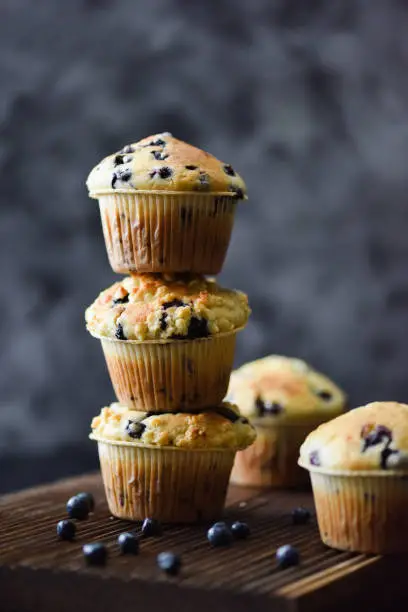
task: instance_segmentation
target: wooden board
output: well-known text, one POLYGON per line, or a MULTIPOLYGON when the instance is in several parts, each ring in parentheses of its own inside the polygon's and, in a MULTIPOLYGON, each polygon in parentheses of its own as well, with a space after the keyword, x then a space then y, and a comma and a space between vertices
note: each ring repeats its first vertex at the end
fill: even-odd
POLYGON ((164 608, 178 612, 223 611, 328 610, 345 610, 346 605, 368 607, 372 610, 387 610, 397 603, 402 611, 408 603, 404 581, 408 568, 407 557, 384 558, 335 551, 324 547, 320 540, 315 520, 304 526, 293 526, 289 512, 298 504, 312 508, 312 497, 310 493, 270 492, 234 487, 229 490, 226 518, 246 520, 253 533, 247 541, 234 543, 230 548, 212 549, 205 538, 206 526, 168 526, 161 537, 143 540, 139 557, 120 556, 116 544, 117 534, 135 528, 135 524, 112 518, 107 508, 99 475, 92 474, 0 497, 0 612, 28 612, 137 611, 162 612, 164 608), (58 542, 55 532, 56 522, 65 516, 65 502, 73 494, 83 490, 92 492, 96 499, 96 511, 88 520, 78 523, 76 542, 58 542), (105 542, 109 549, 109 562, 105 568, 87 568, 82 555, 82 544, 98 540, 105 542), (182 554, 183 570, 179 577, 170 578, 162 574, 156 565, 156 555, 165 549, 182 554), (274 554, 277 547, 287 543, 293 544, 300 550, 302 562, 299 567, 282 570, 276 568, 274 554))

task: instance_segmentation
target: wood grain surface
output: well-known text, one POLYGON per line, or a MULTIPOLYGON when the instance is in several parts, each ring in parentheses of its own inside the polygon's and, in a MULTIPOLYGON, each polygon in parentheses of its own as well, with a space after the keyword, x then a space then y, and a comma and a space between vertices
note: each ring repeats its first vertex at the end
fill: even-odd
POLYGON ((399 603, 408 603, 403 581, 408 569, 407 557, 384 558, 335 551, 325 547, 320 540, 315 519, 305 526, 294 526, 291 520, 291 510, 299 504, 313 509, 311 493, 281 492, 267 492, 246 488, 231 487, 224 517, 229 520, 243 519, 250 525, 252 533, 248 541, 236 542, 229 548, 212 549, 206 540, 206 525, 190 526, 165 526, 162 537, 142 540, 139 556, 120 556, 116 541, 118 534, 124 531, 139 529, 140 525, 115 519, 110 515, 106 505, 99 474, 92 474, 0 497, 0 612, 78 612, 96 610, 103 612, 112 610, 162 612, 164 607, 180 612, 208 610, 215 612, 229 610, 273 611, 278 610, 344 610, 346 605, 370 606, 371 610, 387 610, 399 603), (95 494, 96 509, 89 519, 78 523, 77 536, 75 542, 59 542, 55 530, 57 521, 65 517, 65 502, 73 493, 86 490, 95 494), (82 553, 82 544, 99 540, 107 544, 110 558, 105 568, 90 568, 85 565, 82 553), (182 554, 183 566, 181 574, 175 578, 166 577, 156 566, 156 555, 165 549, 182 554), (297 567, 281 571, 276 567, 274 556, 277 547, 289 543, 298 547, 302 563, 297 567))

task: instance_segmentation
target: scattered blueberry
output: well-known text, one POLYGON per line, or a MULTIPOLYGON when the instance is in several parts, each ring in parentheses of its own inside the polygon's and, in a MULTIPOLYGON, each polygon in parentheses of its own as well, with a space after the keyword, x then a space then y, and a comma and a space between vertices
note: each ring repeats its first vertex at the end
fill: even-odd
POLYGON ((317 450, 310 452, 309 457, 310 464, 317 467, 321 466, 319 451, 317 450))
POLYGON ((158 567, 164 571, 168 574, 174 576, 178 574, 181 568, 181 557, 175 553, 169 552, 161 552, 157 557, 157 561, 158 567))
POLYGON ((160 138, 155 141, 150 141, 147 146, 165 146, 166 144, 166 142, 160 138))
POLYGON ((284 409, 281 403, 265 400, 258 396, 256 399, 255 403, 258 415, 258 416, 273 415, 275 416, 283 412, 284 409))
POLYGON ((238 521, 235 521, 231 526, 231 531, 233 535, 236 539, 245 539, 250 535, 250 531, 249 527, 246 523, 238 521))
POLYGON ((234 423, 240 419, 240 415, 226 405, 221 405, 215 409, 215 412, 226 419, 234 423))
POLYGON ((76 531, 76 527, 75 523, 70 520, 60 520, 57 525, 57 533, 58 537, 62 540, 72 541, 74 539, 76 531))
POLYGON ((130 437, 134 439, 140 439, 143 434, 144 430, 146 429, 146 425, 144 423, 136 421, 128 420, 126 427, 126 432, 129 436, 130 437))
POLYGON ((130 154, 128 153, 133 153, 134 151, 133 147, 131 145, 127 145, 122 149, 121 153, 130 154))
POLYGON ((86 544, 83 547, 83 553, 86 561, 88 565, 102 566, 106 564, 107 556, 108 552, 104 544, 97 542, 96 543, 86 544))
POLYGON ((136 555, 139 551, 139 541, 135 534, 128 532, 124 532, 126 533, 121 533, 118 537, 118 543, 120 550, 122 554, 131 554, 136 555))
POLYGON ((208 530, 207 534, 207 538, 210 544, 215 547, 227 546, 231 544, 233 538, 231 530, 225 522, 217 522, 208 530))
POLYGON ((332 393, 326 390, 321 390, 316 393, 318 396, 319 397, 325 401, 329 401, 333 398, 332 393))
POLYGON ((224 171, 227 175, 231 176, 235 176, 235 172, 231 165, 227 164, 225 165, 224 166, 224 171))
POLYGON ((141 531, 144 537, 149 537, 160 536, 162 533, 162 528, 160 523, 158 520, 150 518, 146 518, 143 523, 141 531))
POLYGON ((305 524, 310 521, 311 515, 310 511, 302 507, 297 507, 299 508, 295 508, 292 512, 292 518, 293 524, 297 525, 301 525, 305 524))
POLYGON ((74 519, 83 520, 87 519, 90 511, 89 506, 89 501, 83 497, 77 495, 70 498, 67 503, 66 507, 69 518, 74 519))
POLYGON ((162 307, 163 309, 167 309, 173 307, 178 307, 185 306, 184 302, 179 299, 176 298, 172 300, 167 302, 163 302, 162 307))
POLYGON ((243 199, 244 197, 244 193, 242 189, 234 186, 232 184, 229 189, 229 191, 233 192, 236 198, 239 199, 243 199))
POLYGON ((300 556, 298 550, 294 547, 290 545, 284 545, 279 548, 276 552, 276 558, 278 565, 281 569, 285 569, 294 566, 298 565, 300 561, 300 556))
POLYGON ((159 161, 162 161, 169 157, 169 155, 167 154, 165 154, 160 151, 153 151, 151 152, 154 158, 159 161))
POLYGON ((95 503, 94 498, 92 494, 88 492, 81 492, 75 496, 78 498, 83 499, 88 503, 89 511, 89 512, 93 512, 95 507, 95 503))
POLYGON ((189 170, 196 170, 198 167, 194 165, 186 165, 185 168, 189 170))
POLYGON ((115 335, 116 339, 121 340, 126 340, 126 338, 123 331, 123 327, 119 322, 117 325, 117 330, 116 328, 115 335))

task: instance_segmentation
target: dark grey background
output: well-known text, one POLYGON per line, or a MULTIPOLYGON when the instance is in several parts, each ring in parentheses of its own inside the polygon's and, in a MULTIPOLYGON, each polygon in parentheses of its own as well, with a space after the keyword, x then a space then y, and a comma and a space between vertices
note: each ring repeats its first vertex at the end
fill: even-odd
POLYGON ((84 184, 88 171, 104 156, 134 140, 159 131, 166 131, 208 150, 235 167, 246 177, 251 201, 240 206, 222 282, 248 292, 254 315, 238 343, 237 364, 274 351, 304 357, 336 379, 350 393, 352 405, 376 399, 408 400, 408 236, 407 194, 408 180, 408 11, 407 2, 366 0, 313 1, 285 0, 204 0, 94 1, 8 0, 0 7, 0 138, 1 272, 0 443, 1 465, 0 488, 10 488, 96 465, 95 449, 87 439, 90 418, 113 397, 99 344, 84 331, 83 310, 114 278, 106 258, 96 202, 88 199, 84 184))

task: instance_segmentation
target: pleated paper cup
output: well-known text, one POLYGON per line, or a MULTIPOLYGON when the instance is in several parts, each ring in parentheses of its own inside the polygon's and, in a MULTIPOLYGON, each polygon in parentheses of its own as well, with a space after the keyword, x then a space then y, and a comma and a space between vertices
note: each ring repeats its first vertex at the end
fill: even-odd
POLYGON ((393 471, 335 471, 302 464, 299 460, 299 465, 309 470, 313 491, 321 540, 328 546, 341 550, 380 554, 408 552, 408 473, 393 471))
POLYGON ((219 405, 225 397, 233 364, 237 330, 230 332, 193 340, 148 341, 144 342, 111 339, 98 336, 101 342, 112 384, 119 402, 140 411, 170 412, 182 410, 196 412, 203 408, 219 405))
POLYGON ((135 194, 121 193, 110 193, 99 196, 100 213, 108 257, 113 270, 118 273, 179 272, 187 272, 205 274, 217 274, 222 268, 229 244, 237 201, 233 194, 205 194, 186 192, 139 191, 135 194))
POLYGON ((236 450, 226 449, 191 450, 174 447, 159 447, 138 443, 110 441, 91 435, 91 439, 97 440, 101 470, 108 504, 111 513, 118 518, 139 521, 147 517, 170 523, 187 523, 216 520, 220 517, 224 507, 229 478, 236 450))
POLYGON ((237 453, 230 481, 236 484, 248 486, 276 488, 294 488, 303 489, 311 487, 308 476, 298 465, 299 449, 305 438, 322 421, 305 424, 273 423, 270 418, 251 418, 251 422, 256 429, 257 437, 254 443, 246 449, 237 453))

